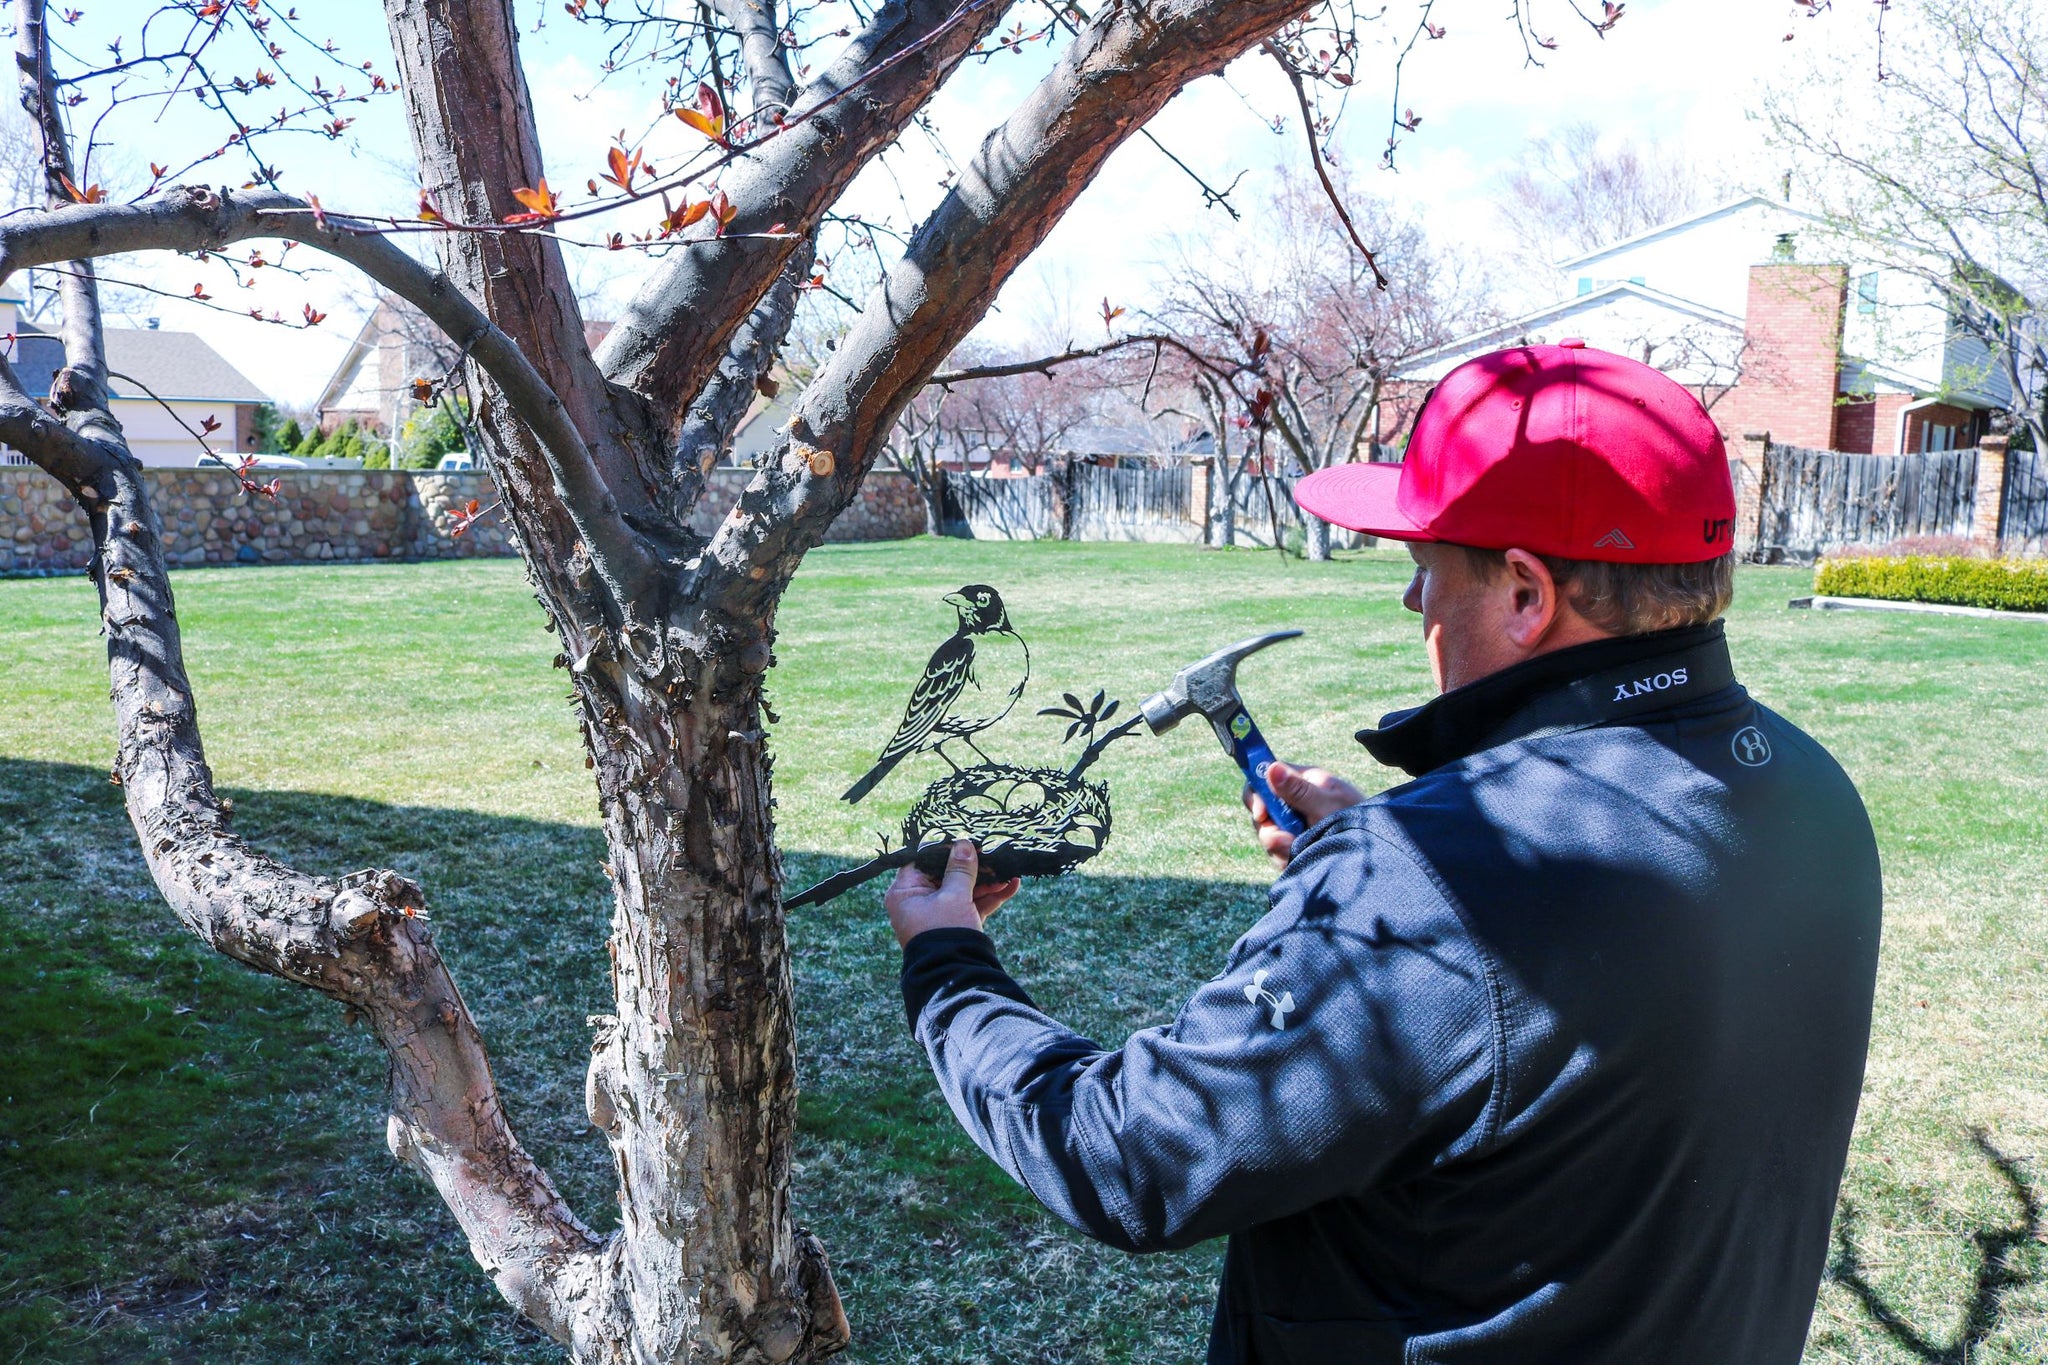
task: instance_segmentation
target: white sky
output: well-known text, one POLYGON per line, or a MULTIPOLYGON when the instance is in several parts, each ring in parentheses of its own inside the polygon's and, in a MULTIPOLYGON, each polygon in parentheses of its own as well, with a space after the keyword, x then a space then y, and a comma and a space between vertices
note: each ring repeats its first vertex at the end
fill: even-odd
MULTIPOLYGON (((1529 137, 1578 121, 1684 153, 1750 186, 1774 184, 1778 172, 1746 112, 1760 83, 1798 78, 1814 49, 1864 38, 1868 5, 1810 20, 1786 0, 1629 0, 1624 20, 1601 40, 1559 0, 1535 0, 1539 26, 1560 43, 1531 68, 1501 0, 1437 0, 1433 14, 1449 36, 1419 44, 1407 65, 1400 102, 1422 116, 1420 131, 1406 136, 1395 172, 1377 166, 1387 130, 1393 52, 1420 12, 1414 0, 1394 0, 1377 26, 1336 145, 1356 187, 1420 214, 1438 240, 1480 257, 1500 250, 1503 232, 1489 198, 1529 137)), ((1087 323, 1102 296, 1141 307, 1171 237, 1223 233, 1228 221, 1154 147, 1136 137, 1120 151, 1006 293, 983 333, 1001 341, 1052 315, 1087 323)), ((223 271, 173 257, 107 269, 182 294, 201 278, 220 301, 297 313, 306 300, 332 315, 320 329, 286 331, 166 298, 149 305, 164 327, 197 331, 282 404, 307 405, 319 394, 361 316, 362 282, 342 273, 303 282, 265 271, 256 291, 236 290, 223 271)), ((523 41, 551 183, 563 194, 599 171, 613 132, 644 127, 657 106, 645 78, 595 85, 603 45, 568 21, 558 0, 518 0, 523 26, 545 25, 523 41)), ((1267 202, 1276 166, 1303 162, 1298 124, 1276 134, 1268 120, 1295 113, 1291 94, 1268 62, 1248 59, 1184 92, 1152 125, 1159 139, 1217 186, 1246 171, 1232 199, 1249 216, 1267 202)), ((292 191, 318 194, 328 207, 411 214, 415 190, 399 98, 343 109, 360 120, 341 141, 295 136, 258 144, 292 191)), ((1044 69, 1037 48, 962 71, 931 111, 952 155, 963 161, 1044 69)), ((918 139, 856 185, 853 203, 867 213, 920 214, 938 199, 938 160, 918 139)), ((197 101, 181 100, 151 120, 126 109, 112 165, 130 168, 220 136, 197 101)), ((380 12, 365 0, 317 0, 303 6, 310 38, 334 37, 349 58, 393 72, 380 12)), ((155 8, 148 0, 86 0, 87 18, 58 34, 78 54, 98 54, 124 20, 155 8)), ((702 143, 674 119, 663 121, 647 155, 658 164, 702 143)), ((570 253, 582 284, 635 264, 624 255, 570 253)), ((304 50, 284 60, 303 79, 319 70, 304 50)), ((247 164, 222 161, 209 178, 245 179, 247 164)), ((609 230, 632 228, 632 212, 596 220, 609 230)))

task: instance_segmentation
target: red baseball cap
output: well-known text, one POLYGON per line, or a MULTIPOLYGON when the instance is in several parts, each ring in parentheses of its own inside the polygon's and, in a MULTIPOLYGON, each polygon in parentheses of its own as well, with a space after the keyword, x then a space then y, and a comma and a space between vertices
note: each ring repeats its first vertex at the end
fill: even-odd
POLYGON ((1642 363, 1567 339, 1559 344, 1516 347, 1475 358, 1450 371, 1425 400, 1401 464, 1352 463, 1319 470, 1298 481, 1294 498, 1303 509, 1334 525, 1398 540, 1454 543, 1488 549, 1516 548, 1564 558, 1652 564, 1701 562, 1732 550, 1735 501, 1724 443, 1708 413, 1686 387, 1642 363))

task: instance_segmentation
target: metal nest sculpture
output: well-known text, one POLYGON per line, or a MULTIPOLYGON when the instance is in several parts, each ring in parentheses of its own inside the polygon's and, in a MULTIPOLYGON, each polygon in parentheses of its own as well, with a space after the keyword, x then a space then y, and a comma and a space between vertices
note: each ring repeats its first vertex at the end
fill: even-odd
POLYGON ((1086 703, 1073 693, 1063 694, 1064 704, 1039 711, 1069 721, 1063 742, 1086 741, 1071 767, 1021 765, 991 760, 974 739, 1007 716, 1025 690, 1030 674, 1029 650, 1012 625, 999 592, 988 585, 969 585, 943 599, 958 612, 958 630, 935 651, 912 693, 903 718, 873 767, 843 795, 850 803, 863 799, 901 762, 917 753, 934 753, 954 770, 929 785, 903 818, 897 843, 885 836, 875 859, 835 874, 785 901, 789 909, 823 903, 882 874, 913 862, 934 877, 943 870, 953 841, 966 837, 980 849, 980 877, 983 882, 1063 874, 1101 852, 1112 830, 1108 785, 1083 776, 1109 745, 1143 722, 1139 715, 1106 729, 1121 705, 1100 690, 1086 703), (982 761, 960 767, 943 746, 958 740, 982 761))

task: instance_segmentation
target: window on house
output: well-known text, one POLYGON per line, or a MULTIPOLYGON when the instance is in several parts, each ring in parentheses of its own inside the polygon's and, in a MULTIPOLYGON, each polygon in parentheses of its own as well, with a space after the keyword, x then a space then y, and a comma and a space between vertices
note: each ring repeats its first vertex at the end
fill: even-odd
POLYGON ((1926 424, 1921 430, 1920 449, 1922 453, 1941 452, 1957 449, 1956 442, 1957 428, 1952 425, 1926 424))
POLYGON ((1862 314, 1874 314, 1877 310, 1879 272, 1872 271, 1859 276, 1856 283, 1857 301, 1857 311, 1862 314))

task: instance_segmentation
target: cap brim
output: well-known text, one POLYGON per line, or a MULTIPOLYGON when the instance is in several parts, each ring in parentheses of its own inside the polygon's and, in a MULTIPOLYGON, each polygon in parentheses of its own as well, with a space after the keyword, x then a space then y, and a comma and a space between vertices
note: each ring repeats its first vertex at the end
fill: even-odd
POLYGON ((1410 541, 1433 541, 1438 538, 1406 517, 1396 504, 1402 465, 1382 463, 1349 463, 1318 470, 1300 479, 1294 487, 1294 499, 1302 509, 1333 525, 1381 537, 1410 541))

